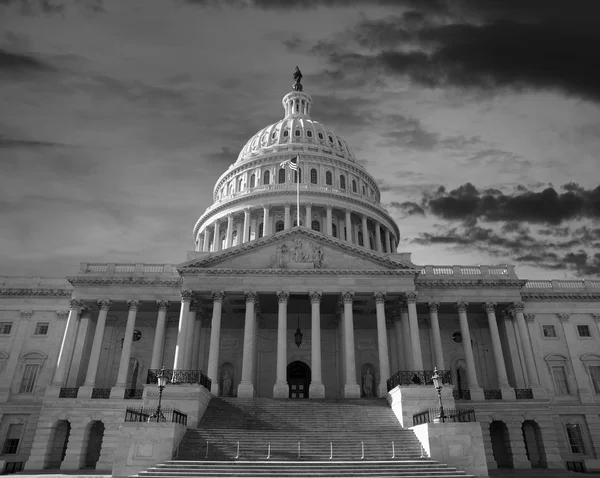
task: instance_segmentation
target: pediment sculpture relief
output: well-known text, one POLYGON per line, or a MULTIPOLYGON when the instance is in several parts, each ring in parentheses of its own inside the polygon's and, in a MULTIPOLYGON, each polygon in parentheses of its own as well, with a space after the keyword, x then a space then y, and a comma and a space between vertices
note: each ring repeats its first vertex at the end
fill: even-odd
POLYGON ((293 269, 304 268, 314 268, 318 269, 323 268, 324 262, 324 252, 321 246, 311 241, 305 241, 300 238, 295 238, 291 243, 287 242, 282 244, 277 247, 276 254, 271 259, 269 268, 293 269))

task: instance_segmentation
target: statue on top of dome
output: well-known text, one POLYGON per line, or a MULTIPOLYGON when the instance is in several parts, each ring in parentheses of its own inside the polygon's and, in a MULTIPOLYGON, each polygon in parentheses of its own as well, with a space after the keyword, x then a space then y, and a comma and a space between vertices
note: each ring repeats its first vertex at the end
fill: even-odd
POLYGON ((293 86, 293 90, 296 91, 303 91, 303 87, 301 83, 301 80, 303 76, 298 66, 296 66, 293 75, 295 82, 293 86))

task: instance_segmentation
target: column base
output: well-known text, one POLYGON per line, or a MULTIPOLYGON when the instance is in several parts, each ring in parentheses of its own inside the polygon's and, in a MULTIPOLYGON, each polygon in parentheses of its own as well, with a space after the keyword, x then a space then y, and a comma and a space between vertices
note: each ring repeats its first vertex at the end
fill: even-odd
POLYGON ((62 389, 61 385, 51 384, 46 388, 45 397, 48 398, 58 398, 60 393, 61 387, 62 389))
POLYGON ((217 380, 212 380, 211 385, 211 392, 214 396, 218 397, 220 392, 219 388, 219 384, 217 380))
POLYGON ((319 382, 311 382, 309 388, 309 398, 312 399, 321 399, 325 398, 325 388, 323 383, 319 382))
MULTIPOLYGON (((550 455, 546 454, 546 458, 547 466, 548 469, 560 469, 564 470, 566 468, 564 460, 562 459, 560 455, 550 455)), ((590 471, 589 469, 586 471, 590 471)))
POLYGON ((124 399, 124 396, 126 387, 124 386, 115 386, 111 388, 110 397, 111 399, 115 398, 116 399, 124 399))
POLYGON ((273 391, 273 398, 281 399, 285 399, 289 398, 289 386, 287 382, 277 382, 274 384, 273 391))
POLYGON ((255 392, 254 385, 251 383, 240 383, 238 386, 238 395, 237 393, 238 398, 252 398, 255 396, 255 392))
POLYGON ((356 383, 352 384, 346 384, 344 387, 343 396, 347 399, 356 399, 361 397, 361 395, 360 386, 356 383))
POLYGON ((386 397, 388 392, 387 387, 387 380, 386 382, 380 383, 378 386, 378 398, 382 398, 386 397))
POLYGON ((545 387, 539 386, 532 387, 531 386, 533 397, 535 399, 547 399, 547 395, 545 387))
POLYGON ((91 399, 92 394, 94 387, 95 386, 84 386, 86 385, 79 387, 78 394, 77 398, 86 399, 91 399))
POLYGON ((506 401, 516 401, 516 397, 515 392, 513 388, 509 386, 505 386, 507 387, 500 387, 501 392, 502 396, 502 399, 506 401))
POLYGON ((479 387, 475 388, 469 388, 471 399, 473 401, 483 401, 485 400, 484 393, 483 389, 479 387))

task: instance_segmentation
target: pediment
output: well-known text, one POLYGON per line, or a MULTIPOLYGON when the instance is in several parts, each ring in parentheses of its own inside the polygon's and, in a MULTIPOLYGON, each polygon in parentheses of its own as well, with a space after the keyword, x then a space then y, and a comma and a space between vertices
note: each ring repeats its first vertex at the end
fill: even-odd
POLYGON ((320 233, 300 227, 288 230, 218 252, 207 254, 179 265, 177 269, 182 273, 201 269, 253 270, 294 271, 344 270, 367 271, 404 271, 408 273, 416 273, 416 267, 412 264, 403 263, 390 259, 387 255, 368 250, 320 233))

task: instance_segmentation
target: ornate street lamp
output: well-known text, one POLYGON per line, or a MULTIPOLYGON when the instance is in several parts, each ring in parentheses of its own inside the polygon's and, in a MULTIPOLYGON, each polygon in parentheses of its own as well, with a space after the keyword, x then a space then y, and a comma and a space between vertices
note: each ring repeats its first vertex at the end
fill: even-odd
POLYGON ((160 371, 157 375, 157 380, 159 391, 159 398, 158 405, 154 413, 149 417, 148 421, 158 421, 156 422, 166 421, 161 409, 162 394, 168 380, 167 375, 166 377, 164 366, 163 366, 160 371))
POLYGON ((436 367, 434 367, 432 378, 433 383, 438 395, 438 399, 440 412, 438 418, 437 416, 437 421, 444 422, 446 417, 444 411, 441 395, 442 387, 442 378, 439 374, 436 367))
POLYGON ((295 344, 296 344, 298 348, 299 348, 302 343, 303 334, 302 333, 299 324, 299 298, 297 301, 297 329, 294 335, 295 344))

